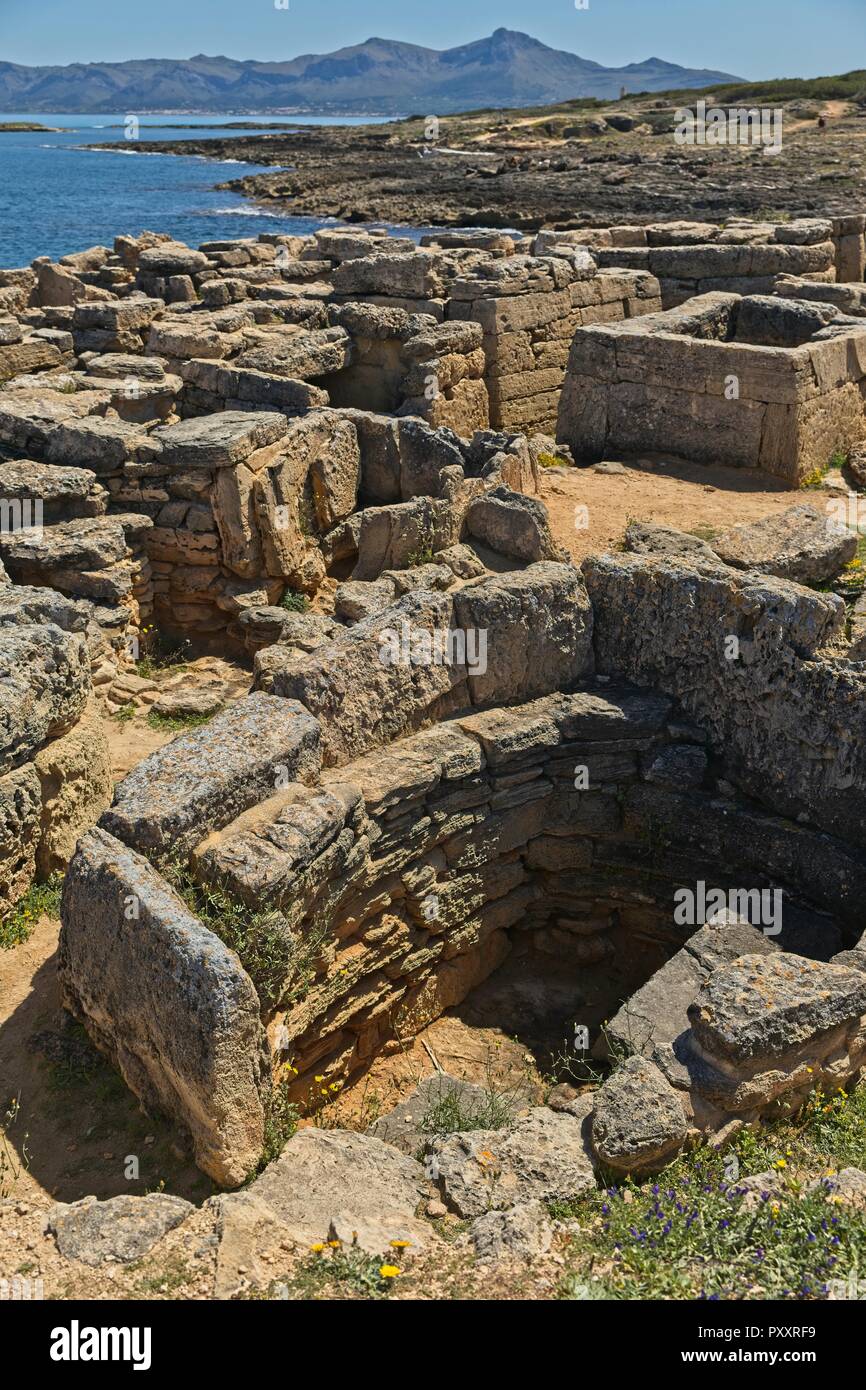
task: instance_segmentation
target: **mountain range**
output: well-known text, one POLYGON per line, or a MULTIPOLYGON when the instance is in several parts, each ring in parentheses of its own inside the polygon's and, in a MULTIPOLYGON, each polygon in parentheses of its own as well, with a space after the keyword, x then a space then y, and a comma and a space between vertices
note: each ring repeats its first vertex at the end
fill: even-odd
POLYGON ((159 59, 33 67, 0 61, 0 110, 11 112, 101 113, 194 112, 246 113, 445 114, 472 108, 524 106, 557 102, 580 97, 618 98, 624 88, 629 92, 705 87, 737 79, 723 72, 685 68, 655 57, 613 69, 571 53, 554 49, 525 34, 501 28, 485 39, 442 51, 378 37, 325 55, 305 55, 283 62, 244 61, 199 55, 187 60, 159 59))

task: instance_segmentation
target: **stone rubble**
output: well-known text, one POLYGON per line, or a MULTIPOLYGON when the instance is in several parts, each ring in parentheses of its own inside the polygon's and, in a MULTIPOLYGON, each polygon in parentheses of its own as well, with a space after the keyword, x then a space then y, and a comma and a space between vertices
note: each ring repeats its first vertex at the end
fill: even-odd
MULTIPOLYGON (((0 274, 0 495, 12 519, 37 503, 37 523, 0 527, 0 840, 0 901, 4 910, 68 859, 59 960, 63 1001, 144 1104, 169 1114, 219 1187, 239 1188, 259 1167, 277 1084, 293 1099, 358 1076, 464 998, 507 959, 537 950, 581 970, 639 961, 644 982, 614 1008, 598 1052, 630 1051, 599 1088, 558 1105, 521 1104, 505 1125, 430 1136, 419 1122, 427 1091, 366 1134, 304 1128, 245 1190, 215 1198, 220 1286, 229 1296, 266 1271, 262 1250, 334 1239, 380 1256, 393 1240, 436 1241, 417 1209, 425 1199, 466 1220, 478 1259, 530 1258, 551 1243, 545 1204, 574 1200, 604 1172, 654 1173, 685 1147, 801 1105, 815 1087, 852 1083, 866 1060, 866 954, 859 947, 866 844, 863 634, 837 594, 818 591, 855 559, 857 538, 810 503, 705 541, 647 522, 630 524, 624 552, 591 557, 579 571, 554 542, 538 487, 542 467, 656 451, 765 469, 795 485, 841 450, 855 483, 866 429, 863 221, 803 219, 789 223, 615 227, 521 239, 453 232, 415 242, 354 229, 207 243, 196 250, 154 234, 0 274), (202 652, 233 654, 253 668, 250 693, 224 708, 227 686, 158 685, 133 669, 151 627, 202 652), (109 709, 139 701, 166 718, 213 716, 150 755, 112 793, 98 699, 109 709), (777 937, 739 914, 680 923, 673 904, 684 883, 736 893, 745 880, 757 892, 785 894, 785 925, 777 937), (216 888, 237 908, 238 935, 223 941, 217 920, 194 909, 216 888)), ((86 1262, 134 1259, 187 1213, 158 1194, 131 1208, 86 1200, 51 1216, 58 1243, 86 1262)))

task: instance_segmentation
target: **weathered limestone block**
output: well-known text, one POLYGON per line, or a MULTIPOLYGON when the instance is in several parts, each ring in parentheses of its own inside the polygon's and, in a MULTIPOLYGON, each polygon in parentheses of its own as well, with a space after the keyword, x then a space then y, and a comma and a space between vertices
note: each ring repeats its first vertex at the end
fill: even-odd
MULTIPOLYGON (((106 510, 108 495, 91 470, 54 466, 28 460, 0 462, 0 496, 12 505, 17 501, 22 504, 22 520, 24 516, 24 504, 38 499, 42 505, 42 518, 46 521, 56 521, 103 514, 106 510)), ((28 515, 35 521, 35 507, 28 515)), ((14 505, 9 509, 14 513, 14 505)))
POLYGON ((328 394, 320 388, 295 379, 233 366, 225 366, 217 362, 204 359, 195 359, 183 363, 180 374, 187 386, 187 402, 191 391, 203 393, 208 403, 205 410, 247 410, 251 407, 266 407, 273 411, 279 410, 288 415, 302 414, 307 410, 328 404, 328 394))
POLYGON ((0 627, 0 773, 7 772, 32 759, 37 749, 49 739, 69 730, 82 713, 90 692, 90 666, 86 643, 81 635, 64 631, 50 623, 23 623, 0 627))
MULTIPOLYGON (((335 413, 321 422, 323 436, 310 466, 310 477, 317 523, 321 531, 328 531, 349 517, 356 508, 360 477, 360 454, 357 433, 353 425, 335 413)), ((289 433, 290 447, 295 437, 294 432, 289 433)))
POLYGON ((464 508, 456 509, 448 500, 417 497, 409 501, 386 506, 365 508, 358 516, 358 559, 352 574, 352 580, 376 580, 385 570, 409 567, 451 545, 459 539, 464 508))
POLYGON ((626 551, 641 554, 659 554, 695 559, 712 564, 719 558, 708 543, 691 534, 663 524, 633 521, 626 528, 624 546, 626 551))
POLYGON ((448 1207, 463 1218, 479 1217, 489 1211, 506 1209, 528 1200, 569 1201, 594 1185, 594 1170, 585 1125, 578 1117, 537 1106, 508 1129, 467 1131, 432 1140, 427 1144, 427 1164, 448 1207))
POLYGON ((740 569, 752 569, 807 584, 818 584, 836 577, 857 552, 857 533, 833 522, 828 512, 812 504, 806 503, 755 522, 741 524, 713 538, 712 548, 725 563, 740 569))
POLYGON ((343 327, 332 327, 308 332, 288 328, 268 334, 243 351, 237 358, 237 367, 302 380, 309 380, 346 370, 353 360, 353 344, 349 335, 343 327))
POLYGON ((119 785, 113 806, 103 815, 101 824, 112 834, 142 851, 164 856, 192 847, 207 832, 224 824, 287 781, 312 779, 318 769, 320 728, 316 720, 295 702, 256 692, 242 699, 202 727, 182 735, 149 756, 119 785))
POLYGON ((572 686, 593 671, 592 610, 579 572, 570 565, 547 562, 532 565, 522 572, 498 575, 459 590, 454 597, 456 622, 467 635, 466 651, 476 656, 467 676, 473 704, 510 703, 572 686))
POLYGON ((324 558, 312 542, 311 532, 328 530, 351 514, 356 501, 360 464, 355 427, 333 412, 314 412, 291 424, 277 457, 258 471, 253 492, 253 505, 262 540, 263 561, 267 574, 284 577, 292 587, 313 590, 324 576, 324 558))
POLYGON ((686 1119, 680 1099, 658 1068, 643 1057, 631 1056, 605 1081, 595 1095, 592 1119, 592 1144, 599 1159, 608 1167, 628 1174, 641 1174, 657 1171, 673 1159, 685 1142, 687 1131, 686 1119))
POLYGON ((98 827, 82 838, 64 883, 59 970, 65 1005, 83 1023, 99 1048, 108 1054, 144 1105, 171 1115, 192 1137, 197 1163, 219 1183, 229 1187, 241 1184, 258 1162, 264 1139, 265 1102, 270 1083, 258 997, 236 956, 192 915, 147 861, 98 827))
POLYGON ((744 956, 712 973, 688 1012, 692 1030, 686 1041, 685 1055, 694 1090, 724 1111, 739 1113, 761 1111, 775 1101, 778 1107, 796 1108, 814 1088, 836 1089, 858 1074, 866 1057, 866 978, 861 971, 781 953, 771 956, 744 956))
POLYGON ((514 491, 505 485, 501 485, 473 499, 467 508, 465 525, 468 534, 497 552, 523 562, 562 561, 566 553, 555 542, 551 534, 546 507, 541 502, 514 491))
POLYGON ((219 532, 222 562, 233 573, 243 578, 255 579, 262 574, 264 567, 262 541, 256 518, 255 497, 256 473, 241 461, 231 467, 220 469, 216 476, 211 497, 214 518, 219 532))
POLYGON ((32 337, 23 342, 0 347, 0 382, 25 373, 35 372, 60 366, 62 362, 62 356, 57 347, 46 341, 32 337))
POLYGON ((153 432, 153 437, 162 447, 161 461, 167 466, 176 469, 202 468, 215 469, 231 467, 243 462, 260 450, 281 440, 287 432, 287 422, 284 416, 275 412, 225 411, 213 416, 188 419, 176 424, 159 428, 153 432))
POLYGON ((410 593, 383 613, 359 622, 338 642, 328 643, 303 659, 278 647, 270 647, 256 656, 256 688, 297 701, 321 722, 323 760, 326 766, 342 765, 371 747, 380 746, 453 709, 462 696, 465 704, 466 662, 454 633, 452 599, 447 595, 421 591, 410 593))
POLYGON ((41 801, 39 778, 31 763, 0 775, 0 915, 5 914, 29 888, 36 872, 36 852, 39 841, 41 801))
POLYGON ((41 785, 41 827, 36 858, 36 868, 41 878, 62 871, 71 857, 78 839, 84 831, 93 826, 110 803, 113 789, 111 760, 102 717, 95 699, 92 696, 81 717, 70 731, 52 740, 36 753, 33 764, 41 785))
POLYGON ((593 606, 597 665, 678 697, 727 757, 728 777, 782 814, 806 818, 858 845, 866 844, 866 773, 858 721, 863 702, 863 673, 841 661, 844 614, 836 595, 815 593, 786 581, 667 558, 624 554, 592 557, 582 567, 593 606))
POLYGON ((463 456, 456 436, 448 429, 435 429, 416 419, 401 419, 397 428, 397 445, 399 453, 400 495, 404 502, 417 497, 438 497, 441 491, 443 470, 450 467, 462 468, 463 456))
POLYGON ((91 1195, 71 1204, 59 1203, 52 1207, 47 1218, 48 1228, 55 1237, 58 1249, 65 1258, 78 1261, 97 1268, 104 1264, 129 1263, 142 1257, 165 1235, 183 1222, 195 1209, 191 1203, 166 1193, 156 1192, 143 1196, 121 1195, 101 1202, 91 1195))
POLYGON ((443 294, 443 284, 437 270, 438 256, 434 251, 419 250, 404 254, 373 254, 354 260, 344 261, 333 271, 332 284, 337 294, 375 293, 399 297, 420 298, 434 298, 443 294))
POLYGON ((370 1135, 346 1131, 309 1128, 295 1134, 279 1156, 244 1192, 219 1197, 217 1288, 219 1296, 228 1298, 252 1283, 265 1287, 272 1277, 274 1262, 284 1258, 286 1249, 307 1252, 312 1245, 334 1238, 378 1258, 392 1253, 390 1242, 402 1239, 421 1252, 437 1240, 429 1225, 414 1214, 429 1190, 421 1163, 370 1135))
POLYGON ((201 252, 190 248, 182 243, 169 241, 142 251, 138 258, 139 274, 144 276, 165 277, 176 275, 193 274, 207 269, 209 264, 207 256, 201 252))
POLYGON ((128 460, 152 460, 159 456, 159 447, 142 428, 132 423, 106 419, 97 416, 60 423, 49 435, 45 449, 45 457, 48 463, 88 468, 98 475, 121 471, 128 460))
POLYGON ((749 1065, 782 1055, 794 1047, 841 1025, 859 1020, 866 1011, 866 979, 861 972, 784 953, 765 955, 747 955, 713 972, 689 1011, 692 1033, 703 1050, 721 1062, 749 1065))

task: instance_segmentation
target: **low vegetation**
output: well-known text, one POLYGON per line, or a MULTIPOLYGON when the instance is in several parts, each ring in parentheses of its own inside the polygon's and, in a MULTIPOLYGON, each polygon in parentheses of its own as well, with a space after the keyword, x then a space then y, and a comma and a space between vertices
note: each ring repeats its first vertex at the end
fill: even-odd
POLYGON ((658 1177, 638 1182, 617 1180, 574 1203, 553 1205, 551 1214, 573 1224, 560 1297, 584 1299, 826 1299, 838 1284, 861 1279, 861 1295, 866 1292, 866 1218, 834 1194, 832 1180, 840 1169, 866 1163, 866 1086, 849 1095, 842 1091, 831 1097, 816 1092, 797 1117, 743 1132, 732 1147, 718 1153, 705 1147, 683 1156, 658 1177), (743 1185, 758 1174, 763 1181, 743 1185))
POLYGON ((0 949, 9 949, 26 941, 31 935, 41 917, 59 918, 63 878, 59 873, 43 882, 32 884, 23 897, 19 899, 12 911, 0 923, 0 949))

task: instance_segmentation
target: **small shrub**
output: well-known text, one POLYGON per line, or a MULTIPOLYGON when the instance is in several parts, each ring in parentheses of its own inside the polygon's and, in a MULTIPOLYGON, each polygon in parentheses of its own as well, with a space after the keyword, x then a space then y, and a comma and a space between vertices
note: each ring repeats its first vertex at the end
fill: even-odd
POLYGON ((44 882, 32 884, 5 919, 0 924, 0 949, 9 949, 26 941, 32 933, 40 917, 44 915, 55 919, 59 918, 63 879, 62 875, 56 874, 44 882))
POLYGON ((410 568, 418 567, 435 562, 435 553, 430 543, 426 543, 417 549, 411 552, 407 556, 407 567, 410 568))
POLYGON ((165 875, 192 912, 231 949, 236 952, 256 988, 263 1011, 292 1004, 302 998, 315 974, 315 963, 321 951, 326 929, 313 930, 302 937, 290 931, 283 915, 274 909, 265 908, 255 911, 232 895, 225 882, 199 883, 182 861, 174 860, 165 865, 165 875))
POLYGON ((287 588, 279 602, 279 607, 291 612, 302 613, 306 613, 310 607, 310 600, 306 595, 287 588))
POLYGON ((264 1131, 264 1140, 261 1158, 257 1171, 261 1172, 271 1162, 281 1154, 286 1144, 297 1130, 299 1115, 297 1106, 289 1100, 288 1090, 291 1077, 286 1077, 274 1086, 266 1109, 264 1131))
POLYGON ((322 1241, 312 1247, 309 1258, 302 1264, 288 1284, 288 1291, 299 1299, 321 1299, 351 1295, 376 1300, 387 1298, 400 1272, 398 1267, 353 1247, 345 1248, 340 1241, 322 1241))

